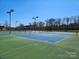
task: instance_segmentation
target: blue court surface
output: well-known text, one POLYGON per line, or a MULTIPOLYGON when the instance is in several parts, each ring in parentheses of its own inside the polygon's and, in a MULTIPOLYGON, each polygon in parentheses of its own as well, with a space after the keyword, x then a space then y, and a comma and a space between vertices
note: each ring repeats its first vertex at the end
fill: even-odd
POLYGON ((31 32, 33 33, 23 34, 16 34, 16 36, 20 37, 27 38, 37 41, 46 42, 50 43, 54 43, 58 41, 62 40, 73 35, 74 35, 74 33, 64 32, 31 32))

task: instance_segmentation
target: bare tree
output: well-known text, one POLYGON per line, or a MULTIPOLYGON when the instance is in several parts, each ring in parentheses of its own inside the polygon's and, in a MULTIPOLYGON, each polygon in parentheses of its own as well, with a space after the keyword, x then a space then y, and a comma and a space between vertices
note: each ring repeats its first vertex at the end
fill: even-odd
POLYGON ((66 18, 65 19, 68 27, 69 22, 69 18, 68 17, 66 18))
POLYGON ((55 25, 55 19, 53 18, 49 18, 51 19, 46 20, 46 27, 49 29, 47 30, 51 30, 54 29, 55 25))
POLYGON ((41 22, 41 20, 38 24, 39 30, 44 30, 44 22, 41 22))
POLYGON ((57 20, 58 27, 60 30, 61 19, 59 17, 57 20))

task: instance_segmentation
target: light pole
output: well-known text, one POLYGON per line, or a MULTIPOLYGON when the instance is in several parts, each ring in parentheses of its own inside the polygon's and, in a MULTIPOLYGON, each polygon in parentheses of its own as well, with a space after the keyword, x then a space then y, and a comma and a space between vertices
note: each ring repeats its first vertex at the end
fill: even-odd
POLYGON ((34 18, 34 31, 36 28, 36 20, 38 17, 37 15, 36 17, 32 17, 33 20, 34 18))
POLYGON ((17 22, 16 20, 15 27, 17 27, 18 20, 17 22))
POLYGON ((9 14, 9 34, 11 34, 11 13, 15 10, 10 9, 12 10, 6 12, 9 14))
POLYGON ((37 15, 36 17, 32 17, 33 20, 34 18, 35 22, 38 17, 37 15))

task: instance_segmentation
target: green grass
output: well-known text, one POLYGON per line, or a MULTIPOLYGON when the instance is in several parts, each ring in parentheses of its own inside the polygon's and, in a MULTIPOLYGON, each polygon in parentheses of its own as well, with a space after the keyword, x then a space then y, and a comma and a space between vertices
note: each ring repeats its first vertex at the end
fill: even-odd
POLYGON ((55 44, 51 44, 45 43, 34 41, 28 39, 22 38, 17 37, 13 35, 0 35, 0 59, 79 59, 79 37, 78 36, 74 36, 70 38, 68 38, 60 42, 55 44))

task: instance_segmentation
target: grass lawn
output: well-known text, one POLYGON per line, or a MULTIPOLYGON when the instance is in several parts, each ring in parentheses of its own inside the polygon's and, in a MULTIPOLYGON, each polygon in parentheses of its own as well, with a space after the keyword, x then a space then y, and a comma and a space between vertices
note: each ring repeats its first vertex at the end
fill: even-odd
POLYGON ((0 59, 79 59, 79 37, 78 36, 74 36, 70 38, 66 38, 66 39, 58 43, 54 44, 50 44, 41 42, 33 41, 28 39, 22 38, 17 37, 13 35, 0 35, 0 59))

